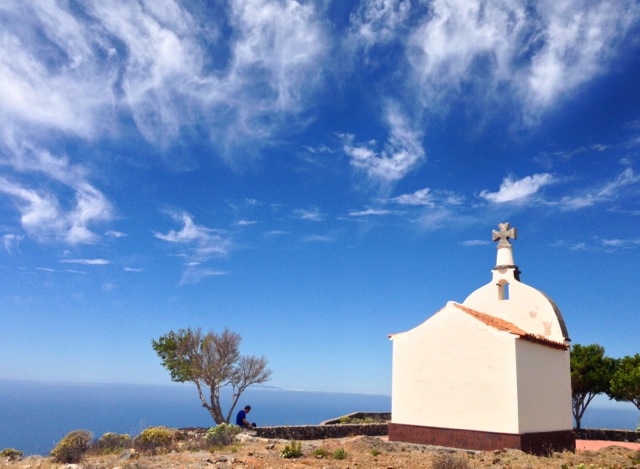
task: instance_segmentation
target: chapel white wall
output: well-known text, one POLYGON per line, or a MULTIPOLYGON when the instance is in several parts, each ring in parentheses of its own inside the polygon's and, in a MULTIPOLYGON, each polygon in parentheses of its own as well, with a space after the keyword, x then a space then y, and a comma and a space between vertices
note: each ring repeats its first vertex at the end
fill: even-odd
POLYGON ((519 433, 572 430, 573 426, 571 407, 571 392, 569 351, 556 349, 523 340, 516 340, 517 368, 517 383, 519 407, 519 433))
POLYGON ((394 423, 445 428, 452 428, 505 433, 519 433, 518 389, 515 336, 488 326, 450 305, 417 327, 407 332, 393 336, 392 417, 394 423))

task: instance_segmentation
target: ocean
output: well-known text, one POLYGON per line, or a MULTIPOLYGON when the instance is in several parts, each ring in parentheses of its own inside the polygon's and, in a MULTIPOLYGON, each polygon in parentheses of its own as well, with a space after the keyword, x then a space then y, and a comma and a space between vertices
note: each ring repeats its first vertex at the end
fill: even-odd
MULTIPOLYGON (((194 384, 149 385, 50 383, 0 380, 0 449, 15 448, 27 454, 47 454, 64 435, 73 430, 84 429, 91 431, 96 438, 107 432, 126 433, 135 436, 149 426, 165 426, 175 428, 212 426, 215 422, 201 405, 194 384)), ((248 418, 259 426, 315 424, 356 411, 389 412, 392 399, 387 395, 297 391, 255 386, 245 391, 235 410, 250 404, 253 408, 248 418)), ((595 402, 587 410, 583 419, 583 428, 611 428, 635 430, 640 414, 635 407, 605 402, 595 402)), ((222 409, 226 410, 231 396, 227 395, 222 409)))

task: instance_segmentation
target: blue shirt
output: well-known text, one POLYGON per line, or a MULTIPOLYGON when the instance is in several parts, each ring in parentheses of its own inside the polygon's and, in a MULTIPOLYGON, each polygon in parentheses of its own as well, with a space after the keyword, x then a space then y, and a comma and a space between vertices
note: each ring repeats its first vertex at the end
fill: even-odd
POLYGON ((244 422, 244 421, 246 418, 246 413, 244 410, 240 410, 237 415, 236 420, 236 425, 241 426, 241 427, 245 425, 244 422))

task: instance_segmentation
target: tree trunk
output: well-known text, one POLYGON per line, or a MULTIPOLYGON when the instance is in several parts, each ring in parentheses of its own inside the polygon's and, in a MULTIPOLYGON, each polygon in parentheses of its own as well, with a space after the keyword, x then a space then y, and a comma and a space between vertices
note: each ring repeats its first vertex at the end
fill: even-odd
POLYGON ((236 406, 238 401, 241 394, 239 391, 238 393, 234 393, 233 396, 234 398, 231 405, 227 416, 227 420, 230 421, 234 410, 236 406))
POLYGON ((204 395, 201 385, 198 381, 195 381, 198 391, 199 397, 202 403, 202 406, 207 409, 216 424, 227 423, 223 417, 220 408, 219 400, 214 398, 214 388, 211 388, 211 404, 207 401, 204 395))
POLYGON ((219 388, 214 387, 210 387, 211 412, 217 424, 228 423, 228 419, 225 419, 222 414, 219 398, 219 388))

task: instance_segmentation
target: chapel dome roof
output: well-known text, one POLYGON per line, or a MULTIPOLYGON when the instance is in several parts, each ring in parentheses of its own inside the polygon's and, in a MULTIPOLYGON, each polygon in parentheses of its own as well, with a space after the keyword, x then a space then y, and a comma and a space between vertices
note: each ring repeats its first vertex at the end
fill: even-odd
POLYGON ((496 267, 492 271, 493 276, 491 282, 471 293, 462 304, 467 307, 512 322, 526 331, 559 342, 570 342, 566 325, 559 308, 547 295, 532 287, 520 282, 520 271, 513 259, 512 247, 508 240, 516 238, 517 233, 515 228, 510 228, 508 223, 501 223, 499 232, 493 231, 493 241, 499 241, 496 267))

